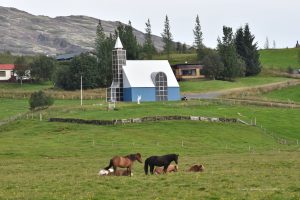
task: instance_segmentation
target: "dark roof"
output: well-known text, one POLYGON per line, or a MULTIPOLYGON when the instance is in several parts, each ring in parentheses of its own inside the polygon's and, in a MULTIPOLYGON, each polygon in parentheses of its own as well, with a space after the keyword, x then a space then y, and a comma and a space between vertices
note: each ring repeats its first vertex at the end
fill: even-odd
POLYGON ((199 68, 203 67, 203 65, 197 64, 188 64, 184 63, 182 64, 178 64, 172 65, 172 68, 176 68, 181 67, 185 68, 192 67, 199 67, 199 68))
POLYGON ((70 60, 76 56, 80 55, 82 53, 80 52, 76 52, 78 53, 73 53, 58 55, 56 58, 56 60, 61 61, 66 60, 70 60))

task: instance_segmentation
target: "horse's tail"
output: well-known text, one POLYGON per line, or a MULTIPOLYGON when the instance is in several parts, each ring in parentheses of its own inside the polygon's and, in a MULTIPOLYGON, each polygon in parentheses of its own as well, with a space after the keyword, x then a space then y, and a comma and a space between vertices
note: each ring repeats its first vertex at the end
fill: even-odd
POLYGON ((144 165, 144 170, 146 175, 148 175, 148 171, 149 159, 146 159, 144 165))
POLYGON ((104 168, 106 170, 110 169, 113 165, 113 160, 111 159, 109 164, 110 165, 104 168))

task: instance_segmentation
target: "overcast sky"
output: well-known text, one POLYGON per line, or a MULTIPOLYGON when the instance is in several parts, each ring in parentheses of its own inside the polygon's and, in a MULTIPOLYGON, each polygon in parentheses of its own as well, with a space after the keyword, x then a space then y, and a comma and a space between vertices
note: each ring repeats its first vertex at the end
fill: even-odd
POLYGON ((195 22, 195 18, 198 13, 202 28, 205 46, 216 47, 217 36, 222 36, 222 25, 231 26, 235 30, 246 23, 248 23, 252 32, 255 36, 260 47, 263 47, 267 36, 272 47, 274 39, 278 48, 293 47, 300 38, 300 0, 146 0, 62 0, 0 0, 0 6, 14 7, 25 11, 35 15, 46 15, 52 17, 74 15, 85 15, 105 20, 127 22, 131 20, 133 26, 138 29, 144 32, 146 19, 150 19, 153 34, 160 35, 163 29, 164 20, 166 14, 168 15, 174 40, 184 42, 188 44, 193 44, 193 30, 195 22))

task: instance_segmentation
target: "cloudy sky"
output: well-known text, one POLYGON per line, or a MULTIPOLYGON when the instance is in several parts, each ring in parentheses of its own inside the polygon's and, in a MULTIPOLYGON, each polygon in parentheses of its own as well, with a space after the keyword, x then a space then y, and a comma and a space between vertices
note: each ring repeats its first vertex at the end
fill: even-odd
POLYGON ((105 20, 127 22, 131 20, 133 26, 143 32, 145 28, 145 22, 149 18, 151 22, 153 34, 159 35, 162 31, 166 13, 170 19, 171 31, 175 41, 185 42, 192 45, 193 39, 193 30, 195 22, 195 18, 197 14, 199 15, 204 36, 204 42, 206 46, 215 47, 217 37, 222 35, 222 25, 231 26, 235 30, 246 23, 248 23, 252 32, 255 36, 260 47, 263 47, 267 36, 272 46, 274 40, 277 48, 293 47, 298 39, 300 42, 300 0, 183 0, 118 0, 17 0, 0 0, 0 6, 14 7, 36 15, 46 15, 52 17, 74 15, 85 15, 105 20))

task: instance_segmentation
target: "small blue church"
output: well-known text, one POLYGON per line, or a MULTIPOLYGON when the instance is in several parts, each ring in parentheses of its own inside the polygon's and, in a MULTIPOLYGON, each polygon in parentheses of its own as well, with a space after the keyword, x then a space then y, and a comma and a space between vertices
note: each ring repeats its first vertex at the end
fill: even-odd
POLYGON ((180 100, 180 88, 178 83, 173 72, 169 63, 167 60, 126 60, 126 50, 124 50, 121 42, 119 36, 116 42, 115 47, 112 53, 112 68, 113 78, 111 86, 107 91, 107 95, 108 101, 114 102, 119 101, 136 102, 139 97, 143 101, 173 101, 180 100))

